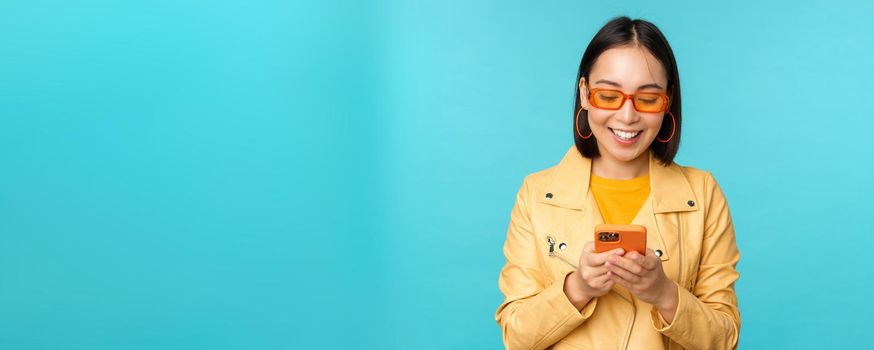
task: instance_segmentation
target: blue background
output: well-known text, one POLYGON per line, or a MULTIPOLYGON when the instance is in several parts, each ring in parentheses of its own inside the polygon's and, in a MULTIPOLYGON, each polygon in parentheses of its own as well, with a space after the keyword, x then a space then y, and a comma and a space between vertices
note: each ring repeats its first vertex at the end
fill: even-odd
POLYGON ((500 332, 492 316, 503 298, 497 288, 504 239, 515 194, 525 175, 557 163, 572 142, 571 117, 577 63, 593 34, 611 17, 622 14, 651 20, 663 30, 677 55, 684 95, 684 135, 678 163, 712 171, 728 196, 742 255, 738 290, 742 319, 741 348, 838 348, 874 346, 870 331, 871 300, 872 182, 870 83, 874 78, 874 37, 870 25, 872 2, 780 2, 746 1, 716 4, 633 1, 587 2, 427 1, 335 2, 221 1, 4 1, 0 5, 0 348, 7 349, 326 348, 502 348, 500 332))

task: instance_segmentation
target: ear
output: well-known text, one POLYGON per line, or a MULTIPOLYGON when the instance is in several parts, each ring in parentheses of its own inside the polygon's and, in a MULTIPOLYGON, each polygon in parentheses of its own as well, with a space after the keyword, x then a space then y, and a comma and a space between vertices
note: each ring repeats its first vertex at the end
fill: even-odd
POLYGON ((580 104, 583 109, 587 109, 589 108, 588 97, 588 93, 586 85, 586 81, 585 77, 581 77, 579 83, 578 81, 578 85, 580 96, 579 95, 580 100, 580 104))

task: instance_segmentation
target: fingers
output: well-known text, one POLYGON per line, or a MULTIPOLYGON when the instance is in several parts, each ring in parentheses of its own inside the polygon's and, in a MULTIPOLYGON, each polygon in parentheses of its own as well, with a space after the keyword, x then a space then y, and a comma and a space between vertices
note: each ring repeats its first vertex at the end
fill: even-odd
POLYGON ((599 289, 607 288, 611 287, 614 282, 608 273, 604 273, 604 274, 588 282, 591 287, 599 289))
POLYGON ((645 257, 636 251, 631 251, 625 254, 624 257, 636 263, 642 267, 646 270, 654 270, 661 262, 658 256, 655 255, 652 249, 647 248, 647 254, 645 257))
POLYGON ((587 259, 587 264, 590 266, 597 266, 602 265, 606 262, 609 257, 615 255, 620 256, 625 253, 621 247, 616 249, 600 253, 592 253, 588 254, 587 259))
POLYGON ((628 259, 647 270, 652 270, 653 266, 648 256, 642 256, 639 252, 635 251, 631 251, 623 256, 628 259))
POLYGON ((609 267, 603 266, 591 267, 586 267, 582 269, 581 274, 584 280, 589 281, 598 278, 607 273, 609 267))
POLYGON ((640 278, 640 276, 627 270, 624 268, 618 266, 614 266, 613 268, 609 270, 609 273, 615 275, 620 278, 624 280, 632 283, 637 282, 640 278))
POLYGON ((585 243, 583 249, 584 252, 589 253, 593 253, 594 249, 594 245, 592 241, 588 241, 590 242, 585 243))
POLYGON ((615 273, 614 274, 611 270, 607 275, 610 280, 616 284, 618 284, 630 290, 632 289, 632 284, 615 273))
POLYGON ((607 275, 613 282, 625 288, 640 299, 649 303, 654 303, 657 298, 662 294, 660 285, 665 285, 658 281, 669 280, 661 269, 662 264, 660 258, 656 255, 652 249, 647 249, 645 256, 638 252, 629 252, 623 256, 610 256, 604 264, 609 268, 607 275))
MULTIPOLYGON (((642 265, 633 260, 640 260, 644 259, 637 252, 632 252, 628 254, 631 257, 616 256, 612 256, 607 259, 607 266, 615 266, 620 268, 635 275, 641 275, 645 270, 642 265)), ((617 269, 611 269, 611 271, 615 271, 617 269)))
POLYGON ((647 248, 646 255, 643 260, 642 266, 648 270, 653 270, 661 264, 661 260, 655 253, 651 248, 647 248))

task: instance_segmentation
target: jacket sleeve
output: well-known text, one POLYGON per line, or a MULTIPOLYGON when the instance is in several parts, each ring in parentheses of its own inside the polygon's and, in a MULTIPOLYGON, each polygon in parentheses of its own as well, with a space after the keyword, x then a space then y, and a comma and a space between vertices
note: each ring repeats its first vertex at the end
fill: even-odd
MULTIPOLYGON (((540 267, 538 252, 542 245, 533 234, 529 208, 531 198, 529 178, 527 176, 517 195, 515 204, 511 212, 510 222, 503 251, 507 261, 499 276, 498 285, 505 298, 496 311, 495 318, 502 331, 504 345, 508 349, 543 349, 557 342, 590 317, 597 302, 597 297, 589 302, 582 311, 577 310, 564 293, 564 278, 560 278, 550 283, 545 271, 540 267)), ((564 276, 573 272, 571 269, 564 276)))
POLYGON ((725 197, 720 187, 708 172, 705 187, 708 191, 705 195, 705 229, 696 284, 691 292, 679 285, 679 304, 673 321, 669 326, 654 307, 651 312, 654 326, 660 332, 687 349, 735 349, 738 343, 740 324, 740 318, 734 284, 739 277, 735 267, 740 257, 736 243, 733 223, 725 197))

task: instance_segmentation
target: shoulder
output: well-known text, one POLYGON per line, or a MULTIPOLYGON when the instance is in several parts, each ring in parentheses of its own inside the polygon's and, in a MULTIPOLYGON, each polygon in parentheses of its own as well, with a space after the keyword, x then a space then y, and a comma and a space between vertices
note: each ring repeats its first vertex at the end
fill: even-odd
POLYGON ((715 177, 711 171, 692 166, 686 166, 678 165, 689 183, 699 202, 703 204, 706 213, 710 212, 712 207, 716 207, 727 206, 727 200, 725 195, 715 177))
POLYGON ((682 165, 674 163, 682 172, 691 185, 695 188, 699 187, 698 185, 705 185, 714 182, 712 173, 710 171, 699 168, 694 166, 682 165))
POLYGON ((557 166, 556 164, 547 168, 530 173, 525 176, 520 187, 517 195, 517 199, 521 199, 527 202, 535 198, 537 193, 543 192, 550 180, 557 166))
POLYGON ((528 186, 532 188, 540 188, 544 186, 548 183, 556 169, 559 165, 553 165, 553 166, 533 172, 525 176, 523 183, 528 186))
POLYGON ((678 164, 674 161, 673 165, 680 169, 689 182, 693 187, 696 185, 704 186, 708 188, 718 187, 717 181, 712 171, 694 166, 678 164))

